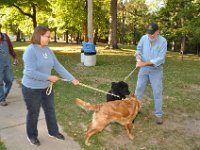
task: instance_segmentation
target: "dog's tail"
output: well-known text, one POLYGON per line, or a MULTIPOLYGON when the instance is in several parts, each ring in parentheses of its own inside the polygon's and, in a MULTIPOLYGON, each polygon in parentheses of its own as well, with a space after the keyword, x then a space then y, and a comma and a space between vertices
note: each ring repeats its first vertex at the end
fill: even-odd
POLYGON ((76 98, 76 104, 81 107, 88 110, 93 111, 99 111, 100 107, 100 105, 93 105, 82 100, 78 98, 76 98))

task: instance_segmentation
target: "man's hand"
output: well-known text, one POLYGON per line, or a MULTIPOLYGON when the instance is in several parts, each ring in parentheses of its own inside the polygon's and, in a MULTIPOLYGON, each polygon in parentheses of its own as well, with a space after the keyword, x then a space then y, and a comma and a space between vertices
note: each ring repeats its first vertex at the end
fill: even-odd
POLYGON ((147 66, 153 66, 153 63, 149 62, 137 61, 136 66, 137 68, 147 66))
POLYGON ((19 64, 19 62, 17 58, 15 58, 13 64, 15 65, 19 64))
POLYGON ((137 61, 136 66, 138 68, 143 67, 144 66, 144 62, 142 61, 137 61))

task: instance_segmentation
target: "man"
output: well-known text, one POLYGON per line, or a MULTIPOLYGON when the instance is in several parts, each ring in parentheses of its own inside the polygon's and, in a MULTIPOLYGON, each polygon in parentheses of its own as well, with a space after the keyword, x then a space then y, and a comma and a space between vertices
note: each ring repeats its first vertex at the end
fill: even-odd
POLYGON ((140 68, 138 75, 138 78, 136 87, 135 94, 139 100, 142 100, 146 86, 149 80, 153 91, 154 99, 154 108, 155 120, 157 124, 162 124, 163 122, 162 115, 163 117, 162 106, 162 93, 163 87, 162 83, 163 77, 163 65, 165 61, 165 57, 167 49, 167 42, 165 38, 160 35, 159 34, 159 28, 157 24, 155 23, 151 23, 146 30, 147 34, 142 36, 137 46, 137 50, 135 55, 137 60, 136 67, 140 68))
POLYGON ((12 68, 10 59, 10 55, 12 56, 14 60, 14 64, 18 64, 18 61, 16 57, 16 53, 14 52, 13 47, 9 38, 6 33, 1 33, 1 29, 2 25, 0 23, 0 105, 3 106, 7 106, 6 98, 9 93, 9 92, 11 88, 14 77, 13 76, 12 68))

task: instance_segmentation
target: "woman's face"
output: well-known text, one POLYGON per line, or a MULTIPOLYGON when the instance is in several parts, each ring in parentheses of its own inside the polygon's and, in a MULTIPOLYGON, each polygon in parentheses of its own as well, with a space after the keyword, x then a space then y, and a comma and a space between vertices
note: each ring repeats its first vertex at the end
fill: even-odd
POLYGON ((50 40, 50 31, 48 31, 43 35, 41 35, 40 43, 41 47, 47 46, 50 40))

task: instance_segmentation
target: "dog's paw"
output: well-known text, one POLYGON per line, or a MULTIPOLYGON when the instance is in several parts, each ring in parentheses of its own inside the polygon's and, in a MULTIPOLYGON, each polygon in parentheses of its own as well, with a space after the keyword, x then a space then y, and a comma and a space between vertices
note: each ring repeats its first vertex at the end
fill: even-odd
POLYGON ((134 139, 134 136, 130 134, 129 135, 129 139, 132 140, 134 139))
POLYGON ((85 140, 85 145, 90 146, 92 144, 90 142, 86 141, 85 140))

